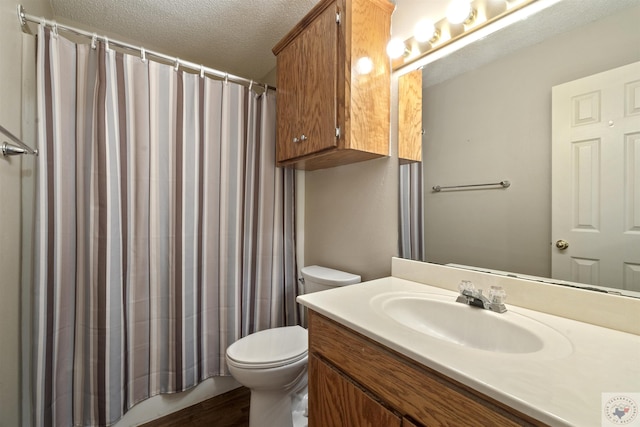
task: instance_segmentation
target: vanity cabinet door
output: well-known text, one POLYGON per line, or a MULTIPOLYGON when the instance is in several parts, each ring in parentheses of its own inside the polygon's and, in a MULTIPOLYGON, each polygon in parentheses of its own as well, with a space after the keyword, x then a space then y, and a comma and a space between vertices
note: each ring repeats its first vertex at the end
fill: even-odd
POLYGON ((407 418, 403 418, 402 423, 402 427, 424 427, 420 424, 418 424, 407 418))
POLYGON ((278 100, 277 105, 277 161, 282 162, 337 147, 336 133, 337 96, 336 92, 338 73, 337 67, 338 59, 338 32, 336 19, 337 7, 335 3, 319 15, 292 41, 278 54, 277 71, 278 100))
POLYGON ((398 415, 385 407, 353 382, 322 360, 310 354, 309 359, 309 400, 314 403, 309 407, 309 427, 397 427, 406 426, 398 415))

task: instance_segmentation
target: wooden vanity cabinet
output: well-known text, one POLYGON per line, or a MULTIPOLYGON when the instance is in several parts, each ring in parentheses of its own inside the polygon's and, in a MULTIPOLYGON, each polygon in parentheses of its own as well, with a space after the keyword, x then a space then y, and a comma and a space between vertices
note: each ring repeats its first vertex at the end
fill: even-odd
POLYGON ((423 427, 421 426, 417 426, 419 425, 412 422, 412 421, 406 418, 403 419, 402 427, 423 427))
POLYGON ((396 426, 409 427, 432 426, 543 426, 546 425, 501 403, 389 349, 317 313, 309 310, 309 427, 368 426, 396 426))
POLYGON ((325 168, 389 155, 390 75, 390 62, 384 50, 390 34, 390 21, 393 5, 386 0, 322 0, 272 49, 277 58, 276 157, 277 165, 309 170, 325 168), (358 72, 357 62, 366 57, 370 59, 372 68, 368 73, 358 72))
POLYGON ((310 394, 315 397, 313 409, 309 414, 309 422, 311 426, 336 426, 362 427, 369 426, 402 427, 400 416, 380 403, 372 396, 341 373, 318 357, 309 355, 309 375, 316 379, 314 383, 314 391, 310 394))

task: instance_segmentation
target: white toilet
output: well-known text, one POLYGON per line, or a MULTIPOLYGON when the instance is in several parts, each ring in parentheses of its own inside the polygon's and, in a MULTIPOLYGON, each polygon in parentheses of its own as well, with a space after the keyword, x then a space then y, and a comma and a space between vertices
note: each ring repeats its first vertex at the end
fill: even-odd
MULTIPOLYGON (((264 330, 249 335, 235 342, 227 348, 226 359, 230 372, 237 381, 251 390, 250 415, 250 427, 306 427, 308 342, 307 330, 299 326, 290 326, 264 330)), ((309 266, 301 269, 304 287, 301 293, 309 293, 361 282, 360 276, 319 266, 309 266)))

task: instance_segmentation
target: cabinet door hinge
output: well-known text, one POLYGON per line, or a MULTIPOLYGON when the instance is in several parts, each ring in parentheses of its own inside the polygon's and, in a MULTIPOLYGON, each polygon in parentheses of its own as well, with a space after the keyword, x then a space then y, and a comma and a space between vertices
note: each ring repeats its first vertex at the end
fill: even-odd
POLYGON ((341 132, 339 127, 336 127, 335 130, 335 134, 336 138, 338 138, 339 139, 341 135, 341 132))
POLYGON ((336 23, 339 24, 341 23, 341 14, 340 12, 336 12, 336 23))

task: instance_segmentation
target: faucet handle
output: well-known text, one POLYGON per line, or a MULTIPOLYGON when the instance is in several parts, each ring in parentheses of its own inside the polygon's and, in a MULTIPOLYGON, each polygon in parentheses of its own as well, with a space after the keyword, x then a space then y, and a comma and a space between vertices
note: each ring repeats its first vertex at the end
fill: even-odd
POLYGON ((491 303, 498 304, 503 304, 504 300, 506 300, 506 291, 500 286, 491 286, 489 290, 489 299, 491 303))
POLYGON ((459 283, 458 288, 460 294, 463 294, 465 290, 466 291, 471 294, 475 293, 475 287, 471 281, 467 280, 463 280, 459 283))

